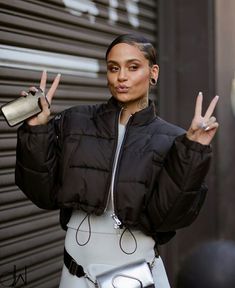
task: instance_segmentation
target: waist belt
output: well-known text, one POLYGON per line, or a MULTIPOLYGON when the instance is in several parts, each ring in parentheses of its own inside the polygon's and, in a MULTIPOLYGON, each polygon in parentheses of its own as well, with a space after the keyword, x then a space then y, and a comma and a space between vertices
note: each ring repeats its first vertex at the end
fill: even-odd
POLYGON ((86 275, 82 266, 77 263, 69 254, 64 247, 64 263, 68 270, 69 270, 70 274, 75 275, 80 278, 86 275))
MULTIPOLYGON (((70 255, 66 250, 64 247, 64 263, 68 270, 69 270, 70 274, 75 275, 80 278, 81 277, 86 276, 88 278, 86 273, 84 271, 83 267, 76 262, 70 255)), ((152 266, 149 262, 148 264, 150 268, 152 266)), ((158 257, 157 255, 156 257, 158 257)))

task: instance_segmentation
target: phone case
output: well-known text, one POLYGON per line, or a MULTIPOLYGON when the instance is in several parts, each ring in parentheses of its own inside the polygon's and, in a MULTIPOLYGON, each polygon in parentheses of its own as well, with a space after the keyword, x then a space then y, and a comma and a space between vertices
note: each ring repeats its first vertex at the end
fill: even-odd
POLYGON ((42 111, 42 110, 39 99, 42 96, 44 96, 41 90, 40 90, 35 93, 29 93, 27 94, 29 95, 20 97, 3 105, 1 108, 3 114, 9 126, 14 126, 35 115, 36 115, 42 111))

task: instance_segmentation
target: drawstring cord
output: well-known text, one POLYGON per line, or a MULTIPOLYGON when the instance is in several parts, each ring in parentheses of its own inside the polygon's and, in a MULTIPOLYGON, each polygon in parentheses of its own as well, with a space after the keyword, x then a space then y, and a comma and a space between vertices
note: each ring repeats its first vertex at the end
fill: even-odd
POLYGON ((119 246, 123 253, 128 254, 126 255, 131 255, 135 253, 137 249, 137 241, 133 233, 130 228, 126 227, 123 231, 120 237, 119 242, 119 246), (131 235, 134 240, 135 247, 134 247, 133 251, 129 252, 124 250, 122 242, 123 236, 124 235, 127 230, 131 235))
MULTIPOLYGON (((122 252, 128 255, 131 255, 135 253, 137 249, 137 241, 134 234, 133 233, 130 228, 126 227, 122 232, 119 241, 119 246, 122 252), (133 251, 126 251, 123 247, 123 238, 124 234, 128 231, 132 237, 134 241, 134 247, 133 251)), ((76 230, 76 242, 79 246, 83 246, 87 245, 91 238, 91 222, 90 220, 91 214, 89 214, 87 213, 85 217, 82 220, 76 230), (87 240, 83 243, 80 242, 78 233, 82 225, 85 221, 87 218, 88 228, 88 236, 87 240)), ((117 228, 120 229, 122 228, 117 228)))
POLYGON ((90 241, 91 235, 91 227, 90 218, 91 214, 86 214, 86 215, 81 222, 78 227, 76 231, 76 243, 80 246, 85 246, 90 241), (83 243, 79 242, 78 237, 78 233, 81 226, 86 219, 87 217, 88 221, 88 239, 83 243))

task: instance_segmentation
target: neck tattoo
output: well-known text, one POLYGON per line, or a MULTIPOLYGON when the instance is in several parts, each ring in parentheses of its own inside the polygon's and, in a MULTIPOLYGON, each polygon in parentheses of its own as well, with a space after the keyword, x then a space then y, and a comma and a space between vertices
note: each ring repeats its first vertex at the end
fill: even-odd
POLYGON ((137 104, 138 109, 141 110, 147 107, 148 105, 148 100, 145 98, 141 99, 140 99, 137 104))
POLYGON ((127 104, 122 105, 123 112, 127 112, 131 115, 132 115, 136 112, 140 111, 144 109, 148 106, 148 98, 143 98, 139 100, 135 105, 136 106, 133 106, 129 105, 131 106, 125 105, 127 104))

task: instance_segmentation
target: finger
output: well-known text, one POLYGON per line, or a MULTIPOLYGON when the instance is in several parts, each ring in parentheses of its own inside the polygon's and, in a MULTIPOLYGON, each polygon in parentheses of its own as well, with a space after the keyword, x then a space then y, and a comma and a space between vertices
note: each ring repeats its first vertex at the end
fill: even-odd
POLYGON ((216 118, 213 116, 212 115, 208 121, 202 121, 204 122, 200 123, 199 128, 200 128, 206 131, 210 130, 211 125, 215 123, 216 122, 216 118))
POLYGON ((48 106, 48 104, 45 98, 46 97, 40 97, 40 101, 41 107, 44 112, 46 112, 47 116, 48 115, 50 114, 50 110, 48 106))
POLYGON ((38 90, 35 86, 31 86, 29 89, 29 92, 38 92, 38 90))
POLYGON ((40 82, 40 87, 45 93, 47 78, 47 71, 45 70, 43 70, 40 82))
POLYGON ((22 91, 21 90, 20 95, 24 97, 28 95, 28 92, 24 91, 22 91))
POLYGON ((217 96, 214 97, 211 102, 206 112, 204 117, 205 119, 209 119, 213 113, 219 98, 218 94, 217 96))
POLYGON ((202 110, 202 106, 203 96, 202 92, 199 92, 199 93, 196 100, 195 113, 195 117, 201 116, 202 110))
POLYGON ((38 88, 35 87, 35 86, 31 86, 33 87, 30 87, 28 92, 32 94, 33 95, 37 94, 35 93, 38 92, 38 88))
POLYGON ((51 106, 51 103, 48 101, 47 96, 44 96, 45 99, 47 103, 48 107, 49 110, 51 106))
POLYGON ((57 75, 54 80, 47 94, 47 98, 49 102, 50 104, 51 102, 51 101, 59 84, 60 79, 61 75, 62 74, 57 74, 57 75))
POLYGON ((211 124, 206 127, 205 131, 214 130, 212 129, 217 129, 219 126, 218 122, 215 122, 211 124))
POLYGON ((213 116, 211 116, 207 122, 206 121, 207 126, 213 124, 215 121, 216 123, 216 118, 213 116))

